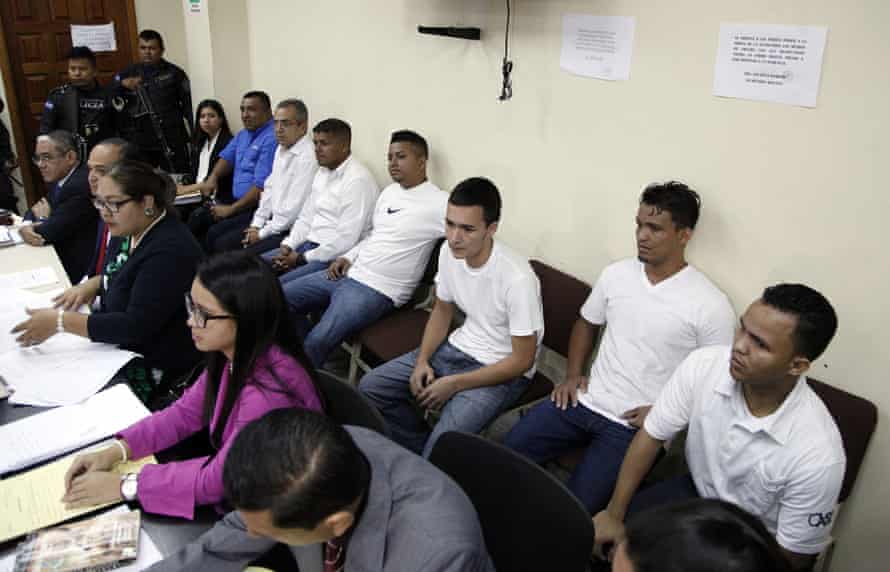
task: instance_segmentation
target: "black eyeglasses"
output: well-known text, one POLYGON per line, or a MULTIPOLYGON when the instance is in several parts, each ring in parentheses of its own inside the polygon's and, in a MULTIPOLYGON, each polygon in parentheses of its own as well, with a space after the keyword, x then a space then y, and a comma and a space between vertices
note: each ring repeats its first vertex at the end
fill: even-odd
POLYGON ((117 201, 107 201, 94 197, 91 201, 94 207, 98 210, 106 210, 112 214, 117 214, 122 206, 136 199, 130 198, 117 201))
POLYGON ((197 328, 205 328, 208 321, 220 319, 236 319, 236 316, 228 315, 213 315, 209 314, 202 308, 196 305, 192 299, 190 293, 185 293, 185 300, 186 310, 189 317, 194 323, 197 328))

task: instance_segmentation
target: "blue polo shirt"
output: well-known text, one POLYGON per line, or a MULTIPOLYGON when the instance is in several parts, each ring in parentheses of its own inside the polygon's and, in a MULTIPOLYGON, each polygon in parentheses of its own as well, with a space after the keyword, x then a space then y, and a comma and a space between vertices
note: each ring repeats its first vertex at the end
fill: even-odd
POLYGON ((222 151, 219 156, 233 165, 233 196, 236 201, 246 194, 253 186, 263 189, 266 178, 271 174, 276 149, 278 145, 274 135, 274 122, 270 120, 258 129, 251 131, 244 129, 239 132, 222 151))

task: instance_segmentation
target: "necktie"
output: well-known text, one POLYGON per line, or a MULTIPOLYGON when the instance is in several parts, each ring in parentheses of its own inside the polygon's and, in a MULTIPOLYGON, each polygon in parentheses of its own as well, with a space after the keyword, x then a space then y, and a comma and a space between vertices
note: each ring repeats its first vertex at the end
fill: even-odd
POLYGON ((345 568, 345 546, 340 542, 334 540, 330 540, 325 543, 324 554, 324 572, 342 572, 345 568))

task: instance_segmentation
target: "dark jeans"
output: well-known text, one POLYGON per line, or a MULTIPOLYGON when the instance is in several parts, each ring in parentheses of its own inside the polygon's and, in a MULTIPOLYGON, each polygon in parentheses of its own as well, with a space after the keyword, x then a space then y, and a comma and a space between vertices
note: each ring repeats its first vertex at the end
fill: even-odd
MULTIPOLYGON (((439 419, 432 431, 420 414, 414 398, 410 391, 409 380, 414 368, 419 350, 414 350, 382 365, 367 373, 360 382, 359 389, 379 410, 390 428, 393 440, 410 450, 428 457, 437 439, 446 431, 461 431, 478 434, 500 413, 512 405, 528 386, 529 379, 522 376, 494 385, 479 387, 455 393, 442 407, 439 419)), ((445 340, 428 360, 437 378, 472 371, 484 366, 445 340)))
POLYGON ((613 421, 580 404, 562 411, 549 398, 535 406, 514 426, 505 439, 505 445, 538 463, 546 462, 572 450, 586 447, 584 457, 574 470, 567 484, 568 488, 578 497, 592 515, 604 508, 611 497, 624 456, 637 430, 613 421))
POLYGON ((245 250, 255 255, 260 256, 268 251, 279 247, 282 240, 287 237, 288 233, 287 232, 283 232, 270 235, 245 248, 245 250))
POLYGON ((208 229, 205 241, 206 251, 210 254, 241 249, 244 232, 249 225, 253 217, 253 210, 236 214, 228 218, 216 222, 208 229))
POLYGON ((315 367, 321 367, 330 353, 344 340, 373 323, 393 309, 394 305, 390 298, 362 283, 347 277, 336 280, 328 279, 326 269, 283 284, 284 295, 291 310, 295 314, 299 331, 304 340, 304 347, 307 355, 315 367), (309 313, 324 311, 316 325, 311 325, 306 317, 309 313))

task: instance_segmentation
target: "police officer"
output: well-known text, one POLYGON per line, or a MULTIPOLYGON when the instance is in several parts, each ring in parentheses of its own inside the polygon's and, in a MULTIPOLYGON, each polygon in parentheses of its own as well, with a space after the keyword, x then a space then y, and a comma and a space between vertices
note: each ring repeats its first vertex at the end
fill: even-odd
POLYGON ((148 161, 172 173, 185 173, 190 171, 188 143, 193 126, 191 94, 188 76, 181 68, 163 59, 164 47, 163 39, 156 30, 142 30, 139 35, 138 47, 141 61, 128 66, 115 77, 115 106, 124 110, 124 119, 120 129, 123 137, 137 144, 148 161))
POLYGON ((84 46, 72 47, 68 57, 68 76, 69 82, 51 90, 45 103, 39 126, 39 134, 43 135, 55 130, 64 130, 78 135, 83 141, 84 148, 79 150, 82 154, 89 151, 100 141, 116 135, 116 122, 108 90, 100 85, 96 79, 97 66, 95 53, 89 48, 84 46))

